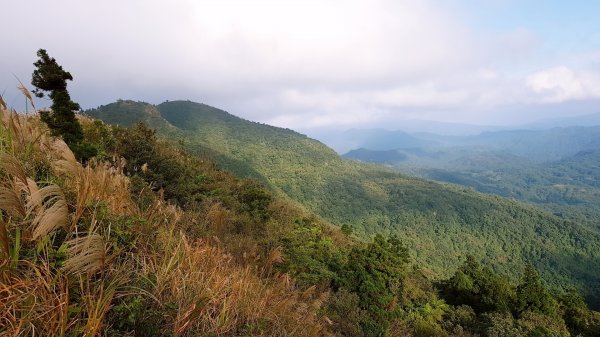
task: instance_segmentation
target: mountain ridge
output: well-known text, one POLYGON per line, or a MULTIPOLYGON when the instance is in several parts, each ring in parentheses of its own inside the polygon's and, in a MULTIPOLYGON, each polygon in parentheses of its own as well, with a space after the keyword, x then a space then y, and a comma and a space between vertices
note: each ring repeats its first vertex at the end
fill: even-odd
MULTIPOLYGON (((262 181, 326 219, 340 225, 349 225, 365 237, 376 233, 397 234, 411 249, 417 261, 424 263, 440 275, 457 266, 467 253, 473 253, 503 273, 513 274, 527 262, 538 266, 546 280, 555 286, 575 283, 585 287, 589 296, 600 283, 600 278, 593 270, 598 270, 600 241, 598 234, 576 224, 556 217, 529 206, 502 198, 478 194, 453 185, 447 185, 408 177, 373 165, 359 164, 340 158, 334 151, 323 144, 293 131, 230 117, 218 109, 210 110, 227 118, 208 123, 200 111, 208 107, 197 103, 178 101, 158 104, 159 109, 174 108, 170 115, 175 125, 184 121, 174 121, 173 117, 181 106, 197 112, 193 126, 189 120, 188 130, 176 130, 191 151, 213 151, 225 168, 241 176, 258 175, 262 181), (578 257, 586 256, 584 265, 573 266, 573 261, 578 257), (577 244, 571 237, 583 238, 577 244)), ((117 116, 122 112, 118 105, 87 112, 92 116, 117 116)), ((169 131, 158 129, 159 133, 169 134, 169 131)))

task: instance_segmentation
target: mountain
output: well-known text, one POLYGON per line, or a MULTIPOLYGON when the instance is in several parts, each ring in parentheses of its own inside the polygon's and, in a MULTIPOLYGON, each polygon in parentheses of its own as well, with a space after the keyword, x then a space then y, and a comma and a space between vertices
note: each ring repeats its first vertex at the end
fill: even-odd
POLYGON ((406 148, 413 148, 426 146, 435 144, 438 142, 426 140, 413 136, 406 132, 398 130, 392 131, 381 129, 353 129, 341 131, 328 129, 320 131, 312 129, 308 132, 312 135, 340 153, 359 148, 364 148, 378 150, 386 150, 406 148))
POLYGON ((381 128, 361 129, 345 129, 339 126, 327 127, 315 127, 299 130, 303 133, 326 144, 341 154, 357 148, 365 148, 375 150, 387 150, 401 148, 411 148, 429 145, 439 144, 438 140, 426 136, 429 135, 436 137, 461 137, 480 134, 483 132, 492 132, 506 129, 506 127, 463 124, 421 120, 403 120, 388 124, 391 125, 396 125, 399 129, 391 130, 381 128))
POLYGON ((596 126, 600 125, 600 113, 596 113, 592 114, 589 114, 570 117, 550 119, 540 120, 523 126, 522 128, 531 129, 547 129, 557 127, 584 126, 596 126))
POLYGON ((126 100, 118 100, 119 114, 114 114, 112 108, 115 105, 101 106, 95 110, 95 118, 100 119, 107 123, 119 125, 126 127, 132 126, 139 121, 143 121, 153 128, 164 130, 174 131, 177 129, 163 118, 160 111, 153 105, 126 100))
MULTIPOLYGON (((83 129, 85 145, 97 151, 97 156, 82 164, 60 138, 52 137, 36 116, 21 116, 0 106, 0 262, 0 288, 3 295, 0 335, 88 336, 259 336, 290 337, 373 336, 491 336, 508 330, 516 335, 535 335, 595 337, 600 328, 600 313, 590 310, 577 291, 551 293, 534 268, 526 267, 519 279, 498 274, 471 256, 446 279, 431 279, 428 267, 412 261, 405 246, 396 237, 375 236, 372 240, 358 241, 347 228, 339 229, 260 186, 255 181, 237 178, 219 168, 209 157, 192 155, 181 148, 182 143, 169 140, 140 123, 129 128, 113 127, 85 117, 77 118, 83 129)), ((138 106, 160 125, 166 126, 170 137, 179 132, 156 115, 158 108, 134 102, 121 102, 130 110, 138 106)), ((215 119, 231 119, 218 111, 215 119)))
POLYGON ((497 165, 493 168, 487 168, 482 163, 472 164, 470 168, 456 169, 446 169, 422 168, 418 170, 419 176, 428 178, 472 187, 481 192, 519 199, 539 206, 565 218, 577 219, 581 223, 586 223, 592 228, 600 229, 600 213, 596 206, 600 203, 600 189, 597 182, 600 177, 600 157, 598 151, 586 151, 556 162, 540 164, 518 165, 519 161, 497 165))
POLYGON ((407 155, 403 153, 398 149, 394 150, 383 150, 377 151, 360 148, 359 149, 353 150, 344 155, 345 157, 350 158, 356 159, 368 162, 381 163, 393 163, 400 162, 407 159, 407 155))
POLYGON ((417 136, 437 141, 441 145, 410 149, 400 149, 384 151, 363 148, 345 153, 345 157, 366 162, 381 163, 410 175, 472 187, 478 191, 523 200, 542 207, 561 216, 582 221, 594 228, 598 228, 600 221, 600 213, 597 209, 600 193, 596 181, 600 172, 597 160, 600 149, 600 127, 569 127, 544 130, 511 130, 464 137, 454 137, 426 134, 421 134, 417 136))
POLYGON ((600 149, 600 126, 588 127, 576 127, 554 128, 547 130, 517 130, 493 132, 488 132, 475 136, 467 137, 460 143, 465 144, 480 146, 495 150, 501 150, 509 152, 513 154, 541 162, 546 161, 559 160, 567 156, 572 156, 579 152, 589 150, 600 149))
POLYGON ((404 144, 395 137, 395 131, 372 132, 368 130, 353 130, 352 133, 368 135, 362 138, 358 137, 350 150, 361 148, 375 151, 386 150, 402 150, 412 148, 421 149, 430 151, 439 150, 446 152, 454 152, 466 150, 479 150, 499 152, 503 152, 522 157, 539 162, 555 161, 582 151, 600 149, 600 126, 585 127, 581 126, 573 126, 569 127, 558 127, 542 130, 506 130, 480 133, 475 135, 461 136, 456 136, 426 133, 403 134, 408 141, 404 144))
POLYGON ((378 233, 398 235, 409 248, 415 260, 429 268, 434 275, 446 275, 460 264, 466 255, 472 254, 503 274, 517 276, 527 262, 539 268, 546 281, 555 287, 575 284, 582 287, 588 296, 598 293, 600 279, 600 233, 516 201, 477 193, 469 189, 406 176, 382 167, 345 160, 323 144, 293 131, 244 120, 207 105, 185 101, 166 102, 155 106, 138 102, 122 101, 87 111, 88 115, 126 126, 138 121, 154 123, 159 133, 178 140, 190 151, 211 157, 224 167, 240 176, 257 178, 278 193, 298 202, 311 211, 336 224, 350 226, 363 238, 378 233), (159 112, 163 122, 156 121, 155 111, 159 112))

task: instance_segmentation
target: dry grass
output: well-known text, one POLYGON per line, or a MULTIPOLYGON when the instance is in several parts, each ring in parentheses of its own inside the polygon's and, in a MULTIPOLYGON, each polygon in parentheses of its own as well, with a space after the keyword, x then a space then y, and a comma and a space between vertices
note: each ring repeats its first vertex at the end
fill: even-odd
POLYGON ((270 250, 265 263, 265 270, 267 275, 271 275, 272 269, 275 264, 279 264, 284 262, 283 246, 279 246, 270 250))
POLYGON ((1 218, 0 221, 0 268, 4 267, 8 262, 10 258, 10 248, 8 232, 7 225, 1 218))
POLYGON ((32 106, 35 111, 35 107, 31 93, 24 85, 23 83, 19 81, 19 83, 18 87, 17 87, 26 98, 28 102, 32 105, 32 106))
POLYGON ((68 223, 69 213, 67 203, 61 188, 55 184, 50 184, 42 188, 38 188, 37 184, 31 179, 26 176, 25 169, 17 158, 9 154, 5 153, 1 155, 0 169, 4 174, 4 185, 0 187, 0 208, 12 216, 16 220, 20 219, 19 224, 21 228, 27 227, 28 233, 32 240, 36 240, 46 235, 60 227, 65 227, 68 223))
POLYGON ((57 336, 66 335, 67 331, 77 324, 77 320, 70 318, 68 312, 72 305, 69 301, 69 286, 67 278, 62 275, 55 275, 48 264, 32 264, 21 261, 27 268, 27 275, 18 275, 2 273, 0 280, 0 336, 57 336))
MULTIPOLYGON (((0 176, 2 182, 0 188, 0 267, 0 336, 57 336, 70 335, 76 331, 82 331, 87 336, 99 335, 103 315, 109 307, 113 295, 99 296, 95 293, 82 303, 69 303, 71 288, 68 275, 82 275, 89 285, 102 289, 107 287, 103 281, 91 282, 90 273, 103 266, 104 252, 99 250, 99 235, 91 232, 85 235, 69 231, 70 217, 69 206, 62 186, 46 183, 40 189, 36 182, 29 177, 35 167, 43 162, 60 157, 69 157, 70 150, 64 148, 64 142, 45 137, 35 118, 26 118, 1 108, 0 113, 5 140, 4 147, 0 148, 0 176), (65 262, 65 268, 57 269, 47 255, 51 236, 58 228, 65 228, 68 237, 73 236, 67 243, 69 255, 65 262), (24 260, 19 254, 22 249, 37 251, 36 258, 24 260), (101 303, 96 305, 80 306, 86 303, 101 303)), ((96 189, 105 188, 97 184, 96 189)))
POLYGON ((18 180, 14 183, 19 183, 19 182, 23 185, 27 185, 27 175, 21 161, 14 156, 10 154, 6 153, 2 153, 0 156, 0 168, 7 176, 11 176, 13 178, 18 180))
POLYGON ((36 240, 61 227, 66 227, 69 221, 69 212, 66 200, 61 188, 53 184, 44 187, 35 191, 30 191, 27 206, 28 213, 35 215, 31 221, 32 235, 32 240, 36 240))
POLYGON ((93 273, 103 268, 107 259, 107 252, 108 250, 104 238, 98 234, 93 233, 81 237, 77 237, 66 242, 69 247, 68 252, 69 257, 64 264, 64 269, 70 272, 79 273, 93 273))
POLYGON ((11 216, 17 218, 24 218, 26 215, 26 210, 23 204, 19 195, 19 191, 15 191, 14 184, 7 184, 4 186, 0 186, 0 209, 4 210, 11 216))
POLYGON ((73 160, 62 159, 55 162, 54 167, 57 173, 68 177, 65 184, 68 189, 75 192, 77 196, 72 219, 72 224, 75 225, 84 214, 86 210, 94 209, 99 203, 105 204, 112 214, 121 215, 131 214, 137 211, 135 206, 131 199, 128 179, 120 173, 117 173, 114 167, 106 165, 91 163, 85 167, 73 160))
POLYGON ((207 212, 205 216, 205 223, 213 230, 218 233, 223 231, 227 227, 229 222, 228 215, 227 211, 220 202, 211 202, 207 212))
POLYGON ((85 322, 80 329, 83 336, 100 336, 105 325, 105 317, 111 306, 112 302, 116 295, 119 287, 123 284, 124 280, 122 276, 111 277, 107 275, 101 282, 90 282, 90 279, 82 276, 79 277, 80 292, 83 294, 81 304, 82 309, 87 315, 85 322))
POLYGON ((45 129, 39 119, 20 115, 15 112, 2 108, 0 111, 0 122, 5 130, 8 137, 8 152, 22 160, 32 158, 34 154, 39 156, 44 154, 39 150, 48 146, 47 142, 51 139, 47 135, 45 129))
POLYGON ((240 267, 232 263, 232 258, 221 249, 201 240, 192 242, 182 234, 163 231, 158 241, 165 243, 158 255, 148 256, 143 262, 143 272, 146 277, 154 274, 156 281, 152 294, 161 304, 174 303, 178 309, 174 317, 170 317, 173 333, 179 336, 215 335, 296 336, 323 336, 323 330, 315 315, 315 306, 319 306, 322 302, 310 302, 306 296, 289 288, 287 282, 276 280, 269 281, 259 277, 254 267, 240 267))

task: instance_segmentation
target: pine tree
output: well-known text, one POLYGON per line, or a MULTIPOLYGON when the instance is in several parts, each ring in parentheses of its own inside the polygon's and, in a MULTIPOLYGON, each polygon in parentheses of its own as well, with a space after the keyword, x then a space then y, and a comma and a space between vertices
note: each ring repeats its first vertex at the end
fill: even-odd
POLYGON ((543 284, 538 272, 532 265, 527 265, 524 274, 523 278, 517 289, 517 308, 519 313, 522 313, 526 311, 540 312, 549 315, 555 314, 557 304, 543 284))
POLYGON ((40 58, 33 64, 36 68, 32 75, 32 84, 36 89, 32 90, 36 96, 40 98, 46 95, 52 100, 51 111, 40 111, 41 120, 47 124, 53 136, 61 136, 66 143, 72 147, 76 147, 83 141, 83 133, 82 128, 75 116, 75 112, 80 109, 80 105, 72 101, 67 88, 67 81, 73 81, 73 76, 58 64, 55 59, 50 57, 45 49, 39 49, 36 55, 40 58))

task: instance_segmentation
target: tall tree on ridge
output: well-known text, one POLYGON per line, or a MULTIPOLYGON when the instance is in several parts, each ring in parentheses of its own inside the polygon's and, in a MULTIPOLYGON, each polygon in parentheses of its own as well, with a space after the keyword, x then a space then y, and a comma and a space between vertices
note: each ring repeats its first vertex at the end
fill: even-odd
POLYGON ((73 77, 58 64, 55 59, 50 57, 44 48, 37 51, 38 60, 33 65, 37 68, 33 71, 32 78, 32 85, 36 88, 32 91, 37 97, 42 98, 45 94, 52 100, 51 111, 40 111, 41 120, 47 124, 53 136, 61 136, 66 143, 73 148, 78 146, 83 141, 83 133, 81 125, 75 116, 75 111, 81 110, 79 104, 72 101, 67 88, 67 80, 72 81, 73 77))

